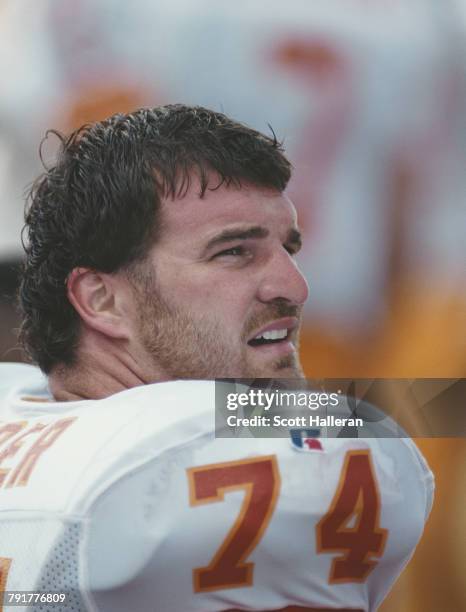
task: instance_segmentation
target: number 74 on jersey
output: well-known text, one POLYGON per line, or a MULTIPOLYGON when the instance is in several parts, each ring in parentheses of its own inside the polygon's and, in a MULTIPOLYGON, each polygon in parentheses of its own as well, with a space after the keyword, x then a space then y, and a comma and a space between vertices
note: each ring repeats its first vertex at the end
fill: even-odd
MULTIPOLYGON (((273 516, 281 485, 281 481, 276 456, 270 455, 229 462, 194 467, 187 470, 190 494, 190 505, 195 506, 224 501, 224 495, 232 491, 243 490, 245 494, 239 515, 208 565, 193 569, 194 591, 198 593, 236 587, 252 586, 254 577, 254 563, 247 560, 254 549, 258 546, 265 531, 273 516)), ((328 510, 316 525, 316 553, 334 554, 328 578, 329 583, 364 582, 383 554, 388 531, 380 527, 380 495, 371 456, 369 450, 354 450, 346 453, 338 485, 328 510)))

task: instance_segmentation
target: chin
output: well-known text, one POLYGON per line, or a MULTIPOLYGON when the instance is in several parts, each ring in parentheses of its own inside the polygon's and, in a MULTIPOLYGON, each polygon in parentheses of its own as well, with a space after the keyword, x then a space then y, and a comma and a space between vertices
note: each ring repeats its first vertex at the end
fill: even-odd
POLYGON ((268 364, 261 367, 250 367, 244 376, 249 377, 259 378, 302 379, 306 378, 305 376, 300 363, 293 357, 285 357, 274 363, 268 364))
POLYGON ((275 377, 292 379, 297 379, 301 380, 305 378, 305 375, 302 368, 300 363, 296 360, 293 359, 293 363, 291 364, 285 360, 282 360, 283 362, 276 365, 275 372, 275 377))
POLYGON ((302 380, 306 377, 301 369, 291 368, 287 368, 285 369, 275 370, 272 376, 276 378, 287 379, 292 380, 296 379, 297 380, 302 380))

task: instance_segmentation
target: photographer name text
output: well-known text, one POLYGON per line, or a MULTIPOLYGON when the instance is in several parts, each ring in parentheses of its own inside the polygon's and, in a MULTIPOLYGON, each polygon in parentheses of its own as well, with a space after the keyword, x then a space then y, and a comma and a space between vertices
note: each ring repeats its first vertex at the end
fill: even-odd
POLYGON ((226 418, 228 426, 233 427, 346 427, 363 427, 363 419, 359 418, 346 418, 329 415, 325 417, 314 415, 291 417, 285 417, 277 415, 271 417, 262 415, 258 415, 250 417, 242 417, 235 415, 230 415, 226 418))

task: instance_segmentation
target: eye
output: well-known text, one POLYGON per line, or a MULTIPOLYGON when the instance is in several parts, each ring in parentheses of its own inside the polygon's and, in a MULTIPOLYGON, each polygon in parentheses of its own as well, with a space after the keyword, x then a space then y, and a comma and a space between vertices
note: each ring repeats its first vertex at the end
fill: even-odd
POLYGON ((246 253, 246 249, 242 246, 237 246, 225 250, 218 253, 213 256, 213 258, 215 258, 227 256, 238 257, 244 256, 246 253))

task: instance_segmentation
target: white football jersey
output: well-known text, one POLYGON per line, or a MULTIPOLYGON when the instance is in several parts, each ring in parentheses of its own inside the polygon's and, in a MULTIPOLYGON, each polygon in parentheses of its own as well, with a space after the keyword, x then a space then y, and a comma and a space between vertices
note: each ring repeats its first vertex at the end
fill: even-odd
POLYGON ((213 382, 181 381, 135 387, 102 400, 54 402, 48 393, 45 378, 31 366, 0 364, 0 590, 5 592, 4 611, 184 612, 346 610, 375 611, 411 556, 421 536, 432 503, 433 477, 420 453, 410 439, 319 439, 319 443, 300 446, 285 438, 215 438, 214 431, 215 388, 213 382), (8 605, 8 598, 33 597, 35 593, 65 595, 63 604, 29 603, 28 607, 8 605))

